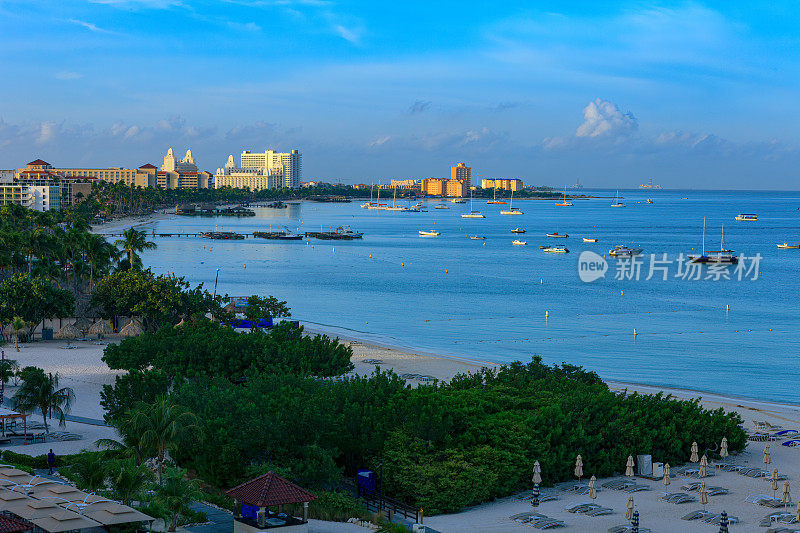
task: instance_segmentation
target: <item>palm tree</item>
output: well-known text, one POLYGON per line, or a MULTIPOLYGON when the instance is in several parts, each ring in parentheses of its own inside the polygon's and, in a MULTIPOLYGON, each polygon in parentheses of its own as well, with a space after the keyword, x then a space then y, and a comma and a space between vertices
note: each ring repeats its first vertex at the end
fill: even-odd
POLYGON ((0 363, 0 406, 4 400, 5 389, 6 383, 12 379, 15 375, 18 364, 16 360, 11 360, 3 359, 0 363))
POLYGON ((22 317, 17 316, 13 318, 12 329, 14 329, 14 333, 15 347, 17 352, 19 352, 19 333, 27 327, 27 324, 22 317))
POLYGON ((152 472, 145 466, 137 463, 134 458, 130 457, 113 462, 109 465, 107 470, 115 498, 120 500, 125 505, 130 505, 132 500, 139 499, 145 487, 152 477, 152 472))
POLYGON ((158 465, 158 474, 159 484, 162 480, 162 470, 167 451, 172 451, 187 437, 190 429, 197 428, 197 417, 182 406, 175 404, 168 396, 162 396, 151 405, 140 401, 131 413, 128 429, 133 431, 138 437, 140 450, 150 457, 155 457, 158 465))
POLYGON ((65 426, 66 416, 70 411, 75 398, 74 392, 70 387, 59 388, 59 374, 45 373, 41 368, 28 367, 22 371, 23 383, 12 398, 14 409, 26 413, 31 413, 38 409, 42 413, 46 433, 50 433, 47 421, 47 414, 55 415, 59 422, 60 428, 65 426))
POLYGON ((147 241, 145 232, 133 228, 123 231, 123 239, 115 240, 115 245, 119 246, 123 252, 127 253, 128 257, 129 268, 134 268, 135 263, 135 259, 138 259, 138 252, 149 249, 156 249, 156 244, 151 241, 147 241))
POLYGON ((102 275, 108 272, 110 266, 112 261, 118 254, 117 249, 109 243, 101 236, 86 232, 82 244, 82 248, 89 270, 89 287, 92 287, 95 273, 102 275))
POLYGON ((100 453, 83 452, 70 464, 69 468, 76 479, 76 483, 80 489, 89 492, 97 492, 106 486, 106 460, 100 453))
POLYGON ((163 484, 157 490, 154 498, 154 502, 161 511, 168 531, 173 532, 176 528, 181 515, 188 514, 189 506, 192 502, 200 497, 200 492, 193 480, 186 479, 184 470, 179 469, 169 469, 163 484))

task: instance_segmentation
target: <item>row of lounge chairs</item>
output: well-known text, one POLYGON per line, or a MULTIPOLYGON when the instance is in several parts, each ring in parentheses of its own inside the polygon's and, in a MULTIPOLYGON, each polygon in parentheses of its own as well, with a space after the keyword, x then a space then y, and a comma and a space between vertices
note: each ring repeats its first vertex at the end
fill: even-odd
MULTIPOLYGON (((539 503, 543 503, 549 501, 555 501, 559 499, 552 494, 548 492, 540 492, 539 498, 539 503)), ((527 491, 518 495, 518 499, 522 500, 531 501, 533 497, 533 491, 527 491)))
POLYGON ((761 527, 771 527, 774 523, 789 524, 793 524, 798 523, 798 521, 795 513, 792 513, 784 511, 777 511, 769 514, 762 519, 760 523, 761 527))
POLYGON ((685 493, 665 493, 660 499, 663 501, 670 503, 677 504, 696 502, 697 500, 696 498, 685 493))
POLYGON ((60 431, 58 432, 52 432, 48 435, 52 438, 59 441, 76 441, 82 439, 82 435, 74 433, 60 431))
POLYGON ((538 529, 548 529, 560 527, 565 527, 566 523, 560 520, 554 519, 540 513, 534 512, 526 512, 513 515, 508 518, 518 523, 532 526, 538 529))
MULTIPOLYGON (((633 533, 633 526, 629 525, 619 525, 608 529, 608 533, 633 533)), ((652 533, 651 529, 639 527, 638 530, 639 533, 652 533)))
MULTIPOLYGON (((773 474, 771 470, 765 470, 761 468, 753 467, 749 467, 729 464, 727 463, 721 463, 715 466, 722 471, 734 472, 753 478, 764 478, 771 479, 773 474)), ((789 478, 784 474, 778 472, 777 477, 778 480, 786 480, 789 478)))
POLYGON ((602 487, 618 491, 630 493, 650 490, 649 485, 639 484, 634 481, 625 479, 626 480, 614 480, 601 484, 602 487))
POLYGON ((794 439, 782 443, 783 446, 792 447, 796 447, 800 446, 800 440, 794 439))
POLYGON ((384 363, 382 360, 378 359, 364 359, 362 362, 369 364, 378 365, 380 365, 384 363))
POLYGON ((401 378, 408 380, 415 379, 424 382, 428 382, 437 381, 437 378, 428 375, 424 375, 413 373, 405 373, 400 375, 401 378))
MULTIPOLYGON (((715 513, 711 511, 703 510, 699 510, 688 513, 680 518, 689 521, 694 520, 699 520, 703 522, 715 525, 720 525, 722 516, 721 513, 715 513)), ((739 517, 728 516, 728 524, 734 524, 740 522, 739 517)))
MULTIPOLYGON (((714 496, 718 495, 729 494, 729 490, 723 487, 715 486, 707 486, 706 488, 708 496, 714 496)), ((681 490, 682 489, 692 492, 699 492, 701 488, 702 482, 691 482, 681 486, 681 490)))
POLYGON ((765 533, 800 533, 800 529, 793 527, 791 528, 780 526, 767 529, 765 533))
POLYGON ((745 498, 745 502, 767 507, 776 508, 785 508, 786 506, 781 500, 764 494, 751 494, 745 498))
POLYGON ((568 512, 582 514, 589 516, 601 516, 613 514, 613 509, 605 507, 592 503, 584 503, 566 509, 568 512))

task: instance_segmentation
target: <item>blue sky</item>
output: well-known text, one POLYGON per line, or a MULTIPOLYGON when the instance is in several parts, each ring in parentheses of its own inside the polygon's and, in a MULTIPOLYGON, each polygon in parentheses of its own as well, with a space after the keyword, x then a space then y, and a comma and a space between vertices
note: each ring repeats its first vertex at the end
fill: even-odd
POLYGON ((451 162, 464 160, 483 176, 518 176, 527 183, 559 185, 579 179, 589 186, 630 187, 652 178, 668 187, 799 189, 800 131, 798 90, 800 39, 797 10, 787 1, 753 8, 749 2, 497 2, 343 2, 319 0, 166 0, 0 1, 0 168, 17 167, 38 156, 60 166, 128 166, 160 161, 169 145, 179 153, 190 147, 202 168, 213 170, 242 149, 302 149, 305 177, 354 182, 445 174, 451 162))

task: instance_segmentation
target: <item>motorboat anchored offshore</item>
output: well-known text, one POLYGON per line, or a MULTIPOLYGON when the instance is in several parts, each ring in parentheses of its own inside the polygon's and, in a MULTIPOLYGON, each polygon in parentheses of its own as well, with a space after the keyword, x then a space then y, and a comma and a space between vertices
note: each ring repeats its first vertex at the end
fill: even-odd
POLYGON ((639 255, 641 254, 643 250, 639 248, 631 248, 621 245, 619 245, 608 251, 608 255, 616 257, 629 257, 639 255))
POLYGON ((542 248, 542 251, 546 253, 569 253, 569 250, 567 249, 563 246, 549 246, 542 248))
POLYGON ((738 215, 735 218, 736 221, 757 221, 757 214, 747 214, 743 213, 738 215))
POLYGON ((422 230, 418 232, 420 236, 439 236, 440 232, 433 230, 428 231, 422 230))
POLYGON ((512 241, 512 244, 516 246, 525 245, 527 245, 527 241, 524 241, 516 239, 517 240, 512 241))
POLYGON ((553 232, 555 233, 550 233, 546 234, 547 237, 556 238, 568 238, 568 234, 560 234, 557 232, 553 232))

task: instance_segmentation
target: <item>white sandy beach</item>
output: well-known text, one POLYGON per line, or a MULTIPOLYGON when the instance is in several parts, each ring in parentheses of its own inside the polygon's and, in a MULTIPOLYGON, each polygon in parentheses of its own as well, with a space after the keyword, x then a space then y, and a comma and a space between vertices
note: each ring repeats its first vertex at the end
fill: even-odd
MULTIPOLYGON (((117 372, 111 370, 101 361, 103 346, 87 342, 75 342, 76 349, 64 349, 65 341, 26 343, 17 354, 12 346, 5 346, 6 358, 17 358, 21 366, 37 365, 49 372, 59 372, 62 386, 70 386, 76 391, 76 401, 71 414, 88 418, 103 419, 99 402, 102 385, 112 383, 117 372)), ((350 339, 353 350, 354 373, 364 375, 372 373, 376 366, 393 369, 399 374, 414 374, 447 380, 460 372, 474 371, 482 366, 481 362, 458 360, 365 343, 350 339), (365 361, 378 360, 380 364, 365 361)), ((682 390, 609 382, 611 388, 635 390, 645 393, 664 392, 680 398, 702 397, 703 406, 739 412, 745 421, 745 427, 752 429, 754 421, 765 421, 791 429, 800 429, 800 407, 682 390)), ((532 531, 530 526, 518 524, 508 519, 511 515, 534 510, 529 502, 513 496, 455 514, 427 517, 424 523, 439 531, 532 531)), ((729 495, 711 497, 707 509, 720 512, 724 510, 742 520, 731 528, 735 531, 760 531, 759 521, 773 510, 743 502, 747 496, 756 493, 772 495, 769 481, 727 472, 718 472, 707 480, 708 486, 721 486, 731 490, 729 495)), ((544 503, 536 510, 551 517, 564 520, 571 531, 600 532, 623 523, 628 494, 611 490, 601 490, 595 503, 615 509, 613 515, 595 518, 568 513, 565 507, 589 501, 588 497, 568 494, 549 486, 542 492, 556 494, 559 500, 544 503)), ((698 503, 678 505, 658 501, 664 490, 662 482, 636 478, 638 482, 649 485, 650 490, 633 494, 641 518, 641 525, 655 532, 668 533, 680 531, 717 531, 714 527, 705 523, 684 521, 679 517, 703 507, 698 503)), ((51 447, 59 454, 73 453, 83 448, 90 448, 97 438, 114 436, 114 430, 107 427, 69 422, 66 429, 84 435, 82 441, 49 443, 14 447, 15 451, 31 454, 45 453, 51 447)), ((800 496, 800 448, 783 447, 779 441, 771 444, 773 467, 788 476, 794 497, 800 496)), ((763 443, 751 442, 743 453, 729 459, 732 464, 762 467, 763 443)), ((315 524, 315 531, 352 530, 355 526, 327 526, 324 522, 315 524)), ((668 489, 672 492, 684 492, 680 488, 687 480, 675 477, 668 489)), ((409 383, 420 384, 420 378, 409 378, 409 383)), ((15 389, 9 386, 5 395, 11 396, 15 389)), ((783 485, 781 480, 777 496, 781 496, 783 485)), ((608 480, 600 478, 598 485, 608 480)), ((585 477, 593 475, 586 470, 585 477)))

